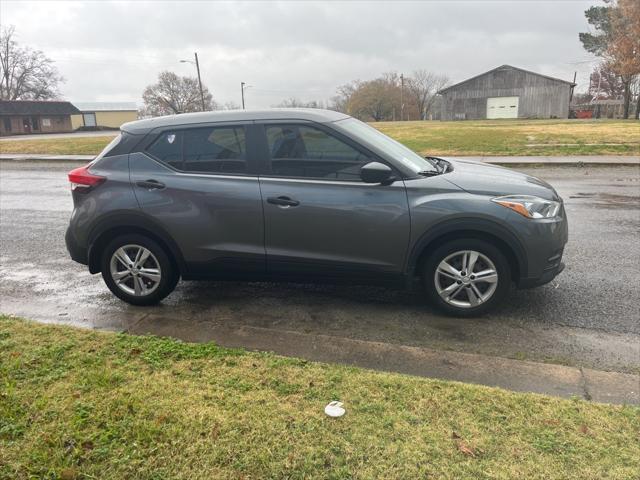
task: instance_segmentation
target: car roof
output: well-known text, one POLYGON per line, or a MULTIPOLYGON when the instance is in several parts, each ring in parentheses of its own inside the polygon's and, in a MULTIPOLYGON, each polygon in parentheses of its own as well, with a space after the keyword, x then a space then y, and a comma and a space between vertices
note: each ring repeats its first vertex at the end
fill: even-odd
POLYGON ((156 128, 163 127, 181 126, 204 123, 227 122, 237 122, 261 120, 303 120, 324 123, 350 118, 346 114, 329 110, 309 108, 273 108, 275 109, 252 110, 240 110, 218 111, 179 114, 145 119, 126 123, 121 126, 121 130, 135 134, 144 134, 156 128))

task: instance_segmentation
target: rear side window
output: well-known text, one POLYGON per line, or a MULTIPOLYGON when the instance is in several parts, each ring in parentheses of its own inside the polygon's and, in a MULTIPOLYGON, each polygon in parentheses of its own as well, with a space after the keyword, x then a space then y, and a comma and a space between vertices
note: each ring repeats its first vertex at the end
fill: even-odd
POLYGON ((335 137, 317 128, 303 125, 270 125, 265 128, 271 157, 271 173, 278 176, 289 177, 300 177, 337 180, 360 181, 360 168, 371 160, 366 155, 335 137))
POLYGON ((194 172, 238 173, 242 174, 247 172, 246 151, 246 142, 244 128, 240 127, 217 127, 188 130, 184 131, 184 160, 182 170, 194 172))
POLYGON ((162 162, 174 168, 178 169, 182 169, 182 150, 183 134, 180 130, 176 132, 163 132, 160 136, 147 150, 149 153, 162 162))
POLYGON ((183 130, 172 132, 164 132, 146 151, 164 163, 178 170, 189 172, 241 174, 247 173, 246 145, 245 131, 243 127, 224 126, 226 127, 199 128, 183 130))
POLYGON ((98 160, 104 157, 113 156, 113 152, 117 146, 121 143, 124 135, 120 133, 106 146, 94 160, 98 160))

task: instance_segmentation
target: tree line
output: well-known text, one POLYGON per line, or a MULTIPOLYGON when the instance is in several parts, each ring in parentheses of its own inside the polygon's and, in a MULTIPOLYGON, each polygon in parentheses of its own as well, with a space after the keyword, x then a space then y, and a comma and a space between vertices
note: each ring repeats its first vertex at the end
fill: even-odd
POLYGON ((430 118, 433 114, 438 91, 450 83, 448 77, 425 70, 416 70, 409 76, 405 76, 396 72, 389 72, 371 80, 354 80, 337 88, 336 94, 328 101, 315 101, 305 102, 293 97, 273 106, 277 107, 293 107, 326 108, 342 112, 367 121, 414 120, 425 120, 430 118))

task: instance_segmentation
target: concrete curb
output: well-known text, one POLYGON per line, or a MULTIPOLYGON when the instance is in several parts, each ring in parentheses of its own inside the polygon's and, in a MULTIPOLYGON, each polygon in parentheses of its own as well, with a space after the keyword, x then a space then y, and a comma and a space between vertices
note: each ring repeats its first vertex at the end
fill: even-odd
POLYGON ((530 156, 480 156, 458 157, 449 157, 452 158, 458 158, 462 160, 472 160, 491 164, 509 166, 513 167, 518 166, 624 166, 640 166, 640 156, 615 156, 603 155, 601 156, 530 156))
MULTIPOLYGON (((447 158, 477 161, 497 165, 514 167, 551 166, 640 166, 640 156, 572 156, 556 157, 534 156, 460 156, 456 157, 443 157, 447 158)), ((94 159, 95 155, 60 155, 38 154, 17 154, 5 153, 0 155, 0 160, 23 162, 41 161, 87 163, 94 159)))
POLYGON ((89 162, 95 158, 95 155, 61 155, 39 154, 18 154, 4 153, 0 155, 0 160, 13 161, 19 162, 22 161, 54 161, 81 162, 89 162))
MULTIPOLYGON (((591 401, 618 404, 640 404, 640 376, 615 372, 608 372, 558 365, 516 360, 498 357, 360 340, 328 335, 314 335, 291 331, 248 326, 237 328, 214 324, 202 326, 195 337, 190 338, 188 331, 182 331, 180 336, 183 340, 196 342, 213 341, 222 346, 272 351, 281 355, 302 358, 313 361, 347 364, 371 369, 392 371, 412 375, 498 387, 514 391, 538 393, 567 398, 576 397, 591 401)), ((175 336, 176 319, 149 314, 127 329, 129 333, 175 336)))

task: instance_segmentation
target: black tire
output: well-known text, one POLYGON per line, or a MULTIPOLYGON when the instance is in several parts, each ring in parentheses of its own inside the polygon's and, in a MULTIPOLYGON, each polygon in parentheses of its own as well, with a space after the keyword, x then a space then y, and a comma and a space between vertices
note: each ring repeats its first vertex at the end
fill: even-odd
MULTIPOLYGON (((493 309, 503 301, 509 292, 511 284, 511 270, 505 255, 497 248, 488 242, 477 239, 456 239, 436 248, 424 264, 423 273, 423 283, 428 297, 432 304, 448 315, 460 317, 470 317, 479 316, 488 312, 493 309), (495 266, 498 276, 497 285, 492 295, 485 301, 474 307, 461 307, 446 302, 438 293, 435 282, 435 276, 436 270, 441 261, 453 254, 465 250, 476 251, 487 257, 495 266)), ((462 300, 468 299, 467 294, 461 292, 462 300)), ((480 288, 486 288, 486 283, 480 288)))
POLYGON ((142 306, 153 305, 158 303, 173 291, 179 280, 179 273, 175 267, 168 254, 157 242, 150 238, 140 234, 125 234, 117 237, 110 241, 104 249, 101 258, 101 271, 104 282, 114 295, 126 302, 133 305, 142 306), (159 265, 161 276, 156 288, 149 294, 138 296, 126 292, 118 286, 112 277, 110 267, 113 254, 120 248, 127 245, 134 245, 143 247, 150 251, 159 265))

